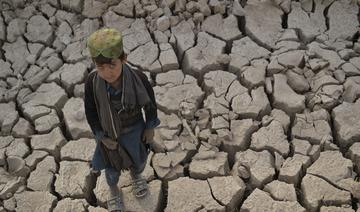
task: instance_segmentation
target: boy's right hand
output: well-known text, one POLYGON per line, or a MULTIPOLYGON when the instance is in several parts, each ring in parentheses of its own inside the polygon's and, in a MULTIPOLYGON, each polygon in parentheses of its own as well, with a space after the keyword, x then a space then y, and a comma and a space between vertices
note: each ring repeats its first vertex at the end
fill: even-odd
POLYGON ((102 142, 107 148, 111 150, 115 150, 116 149, 118 144, 117 145, 117 141, 115 141, 108 137, 104 137, 102 140, 102 142))

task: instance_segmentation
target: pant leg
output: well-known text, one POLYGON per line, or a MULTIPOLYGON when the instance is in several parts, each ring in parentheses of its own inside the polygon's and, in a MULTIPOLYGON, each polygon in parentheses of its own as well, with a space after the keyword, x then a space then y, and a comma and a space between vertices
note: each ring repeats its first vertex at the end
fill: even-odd
POLYGON ((120 172, 115 169, 111 167, 112 168, 105 168, 105 174, 106 180, 108 185, 111 186, 117 185, 118 181, 119 181, 120 173, 120 172))
POLYGON ((131 168, 130 169, 130 173, 132 177, 135 175, 140 175, 143 171, 146 165, 148 155, 145 147, 142 142, 142 135, 145 128, 145 124, 142 120, 132 127, 131 131, 127 132, 129 133, 124 134, 119 137, 119 142, 122 147, 127 150, 127 151, 132 159, 133 164, 131 168))
POLYGON ((138 178, 139 178, 141 174, 145 168, 146 164, 146 161, 143 162, 145 163, 139 164, 133 164, 133 165, 130 169, 130 174, 133 179, 138 178))

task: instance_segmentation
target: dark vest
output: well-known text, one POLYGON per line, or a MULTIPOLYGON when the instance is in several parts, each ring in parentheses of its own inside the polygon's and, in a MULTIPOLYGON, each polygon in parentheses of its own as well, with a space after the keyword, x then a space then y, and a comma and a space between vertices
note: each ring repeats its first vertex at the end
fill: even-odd
POLYGON ((95 71, 90 74, 96 74, 93 78, 93 88, 94 98, 100 123, 105 134, 113 139, 117 139, 120 135, 129 131, 131 126, 137 122, 143 119, 142 111, 140 107, 131 111, 127 111, 121 110, 117 111, 112 103, 111 104, 110 96, 107 91, 106 87, 106 83, 95 71))

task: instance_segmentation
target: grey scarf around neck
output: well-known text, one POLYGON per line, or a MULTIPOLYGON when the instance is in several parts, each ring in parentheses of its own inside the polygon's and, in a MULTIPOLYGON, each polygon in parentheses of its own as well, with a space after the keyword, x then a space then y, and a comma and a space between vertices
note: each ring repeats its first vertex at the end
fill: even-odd
POLYGON ((138 107, 142 107, 150 103, 151 101, 146 89, 142 81, 138 75, 126 64, 123 64, 122 69, 122 101, 123 107, 125 111, 136 109, 138 107))
MULTIPOLYGON (((93 84, 94 97, 98 114, 101 125, 106 134, 114 139, 117 139, 119 134, 121 134, 122 126, 120 119, 117 112, 111 103, 106 87, 106 83, 96 72, 95 74, 93 84)), ((122 68, 121 83, 121 90, 122 88, 121 97, 121 101, 122 107, 125 112, 130 112, 143 107, 151 103, 151 101, 146 89, 139 76, 127 64, 123 64, 122 68)))

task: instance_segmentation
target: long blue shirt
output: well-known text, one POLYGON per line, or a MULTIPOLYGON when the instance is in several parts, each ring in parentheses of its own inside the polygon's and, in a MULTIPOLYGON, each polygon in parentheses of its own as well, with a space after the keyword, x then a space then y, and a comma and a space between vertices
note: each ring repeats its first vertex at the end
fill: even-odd
MULTIPOLYGON (((146 160, 147 156, 140 155, 140 142, 142 142, 142 135, 144 130, 153 128, 157 127, 161 123, 157 116, 156 108, 152 108, 151 111, 145 111, 146 120, 141 120, 130 126, 126 128, 128 128, 126 133, 120 135, 117 140, 122 147, 126 149, 133 161, 135 168, 142 165, 146 160)), ((92 79, 88 79, 85 85, 85 111, 88 122, 95 136, 97 143, 92 160, 91 165, 94 170, 101 170, 106 168, 110 168, 108 164, 106 164, 101 153, 100 148, 100 141, 104 138, 104 133, 101 127, 97 114, 92 85, 92 79)), ((117 100, 121 99, 121 91, 114 88, 107 84, 107 91, 110 97, 111 101, 115 108, 120 107, 117 100)), ((140 75, 152 101, 154 101, 156 106, 154 93, 152 88, 145 75, 140 75)))

